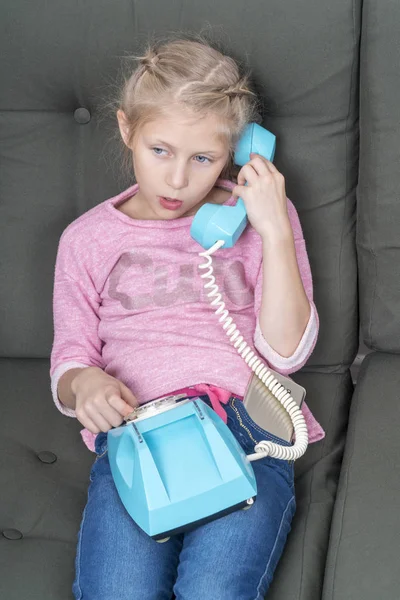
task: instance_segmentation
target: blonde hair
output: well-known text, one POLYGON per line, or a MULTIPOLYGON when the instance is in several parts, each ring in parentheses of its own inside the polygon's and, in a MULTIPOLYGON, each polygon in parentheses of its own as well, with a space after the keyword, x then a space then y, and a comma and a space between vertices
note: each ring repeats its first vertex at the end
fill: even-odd
POLYGON ((230 152, 228 161, 220 176, 224 178, 233 178, 235 169, 233 163, 234 147, 248 122, 260 122, 259 107, 259 99, 250 85, 250 72, 241 72, 238 62, 221 52, 200 36, 195 39, 177 39, 159 43, 149 44, 144 55, 131 57, 138 62, 136 69, 125 77, 117 102, 119 108, 124 112, 128 129, 128 146, 132 143, 141 127, 163 113, 172 104, 183 105, 200 116, 212 113, 221 121, 221 133, 226 139, 230 152))

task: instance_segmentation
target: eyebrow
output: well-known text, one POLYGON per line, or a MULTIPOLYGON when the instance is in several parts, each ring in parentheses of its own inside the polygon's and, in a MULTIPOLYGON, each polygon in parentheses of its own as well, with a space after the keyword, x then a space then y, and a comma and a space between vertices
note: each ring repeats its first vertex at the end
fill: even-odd
MULTIPOLYGON (((152 145, 159 144, 161 144, 169 147, 174 150, 176 150, 176 147, 166 142, 159 139, 158 139, 154 141, 153 140, 152 145)), ((201 151, 196 153, 196 155, 210 154, 215 156, 220 154, 220 151, 216 150, 208 150, 206 151, 201 151)))

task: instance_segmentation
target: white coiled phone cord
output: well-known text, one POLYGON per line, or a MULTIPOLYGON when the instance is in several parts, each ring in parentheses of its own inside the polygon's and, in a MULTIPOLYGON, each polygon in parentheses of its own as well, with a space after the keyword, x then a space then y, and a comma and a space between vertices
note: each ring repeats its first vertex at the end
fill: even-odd
POLYGON ((215 243, 209 250, 199 253, 199 256, 204 257, 207 261, 199 265, 199 269, 209 269, 201 277, 209 280, 204 285, 205 289, 211 289, 207 296, 212 299, 211 306, 217 306, 216 315, 222 314, 219 320, 231 342, 241 356, 253 371, 284 407, 291 417, 294 426, 295 442, 293 446, 286 447, 266 440, 259 442, 255 447, 255 454, 247 455, 250 461, 261 459, 268 455, 282 460, 296 460, 305 453, 308 445, 308 432, 304 417, 299 407, 284 387, 271 373, 266 366, 255 354, 244 340, 229 314, 215 281, 213 274, 212 260, 211 255, 225 244, 221 239, 215 243))

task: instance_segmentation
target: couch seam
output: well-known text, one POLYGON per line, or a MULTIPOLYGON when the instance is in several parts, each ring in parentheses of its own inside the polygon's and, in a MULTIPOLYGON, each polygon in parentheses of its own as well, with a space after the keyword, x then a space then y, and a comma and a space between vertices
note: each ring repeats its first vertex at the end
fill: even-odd
MULTIPOLYGON (((358 132, 359 136, 358 153, 358 164, 356 190, 356 218, 357 216, 357 211, 358 197, 357 193, 359 181, 360 157, 360 83, 361 61, 361 38, 362 32, 363 0, 360 0, 360 7, 359 38, 357 52, 354 52, 353 65, 352 67, 348 119, 350 114, 351 99, 354 82, 354 74, 356 62, 358 59, 358 112, 358 132)), ((343 517, 347 494, 343 503, 340 521, 340 529, 337 547, 334 558, 334 562, 332 582, 330 595, 331 599, 334 597, 335 585, 335 578, 338 555, 338 549, 342 533, 343 517)), ((324 586, 332 529, 332 524, 334 513, 334 508, 336 503, 340 478, 339 474, 338 485, 335 496, 332 515, 330 525, 330 530, 327 550, 325 558, 325 567, 324 571, 322 592, 324 593, 324 586)), ((356 8, 355 4, 356 0, 352 0, 353 30, 353 44, 356 45, 356 17, 355 12, 356 8)), ((346 123, 346 163, 347 165, 348 149, 347 139, 348 123, 346 123)), ((347 469, 345 477, 345 490, 347 490, 349 473, 347 469)), ((347 428, 344 444, 344 451, 346 447, 346 442, 349 432, 347 428)), ((356 255, 356 262, 358 267, 357 254, 357 240, 355 245, 356 255)), ((346 169, 346 189, 347 187, 347 179, 348 175, 346 169)), ((343 455, 340 470, 342 472, 343 460, 343 455)), ((350 404, 351 406, 354 396, 354 389, 353 394, 350 404)), ((353 444, 352 453, 354 446, 354 437, 353 444)))
MULTIPOLYGON (((345 139, 345 200, 343 214, 340 251, 339 256, 339 275, 340 297, 340 309, 342 309, 343 296, 342 293, 343 286, 341 276, 343 245, 343 237, 346 209, 350 195, 347 187, 348 183, 348 168, 347 168, 349 152, 348 135, 349 123, 353 93, 355 76, 354 78, 356 64, 358 59, 358 65, 360 65, 360 43, 358 47, 358 52, 354 52, 353 61, 351 71, 350 85, 348 107, 348 113, 346 118, 345 139)), ((356 30, 355 7, 356 0, 352 0, 353 38, 353 48, 356 49, 356 30)), ((358 148, 358 163, 355 202, 356 204, 355 209, 357 215, 357 190, 359 178, 359 161, 360 153, 358 148)), ((345 365, 344 364, 343 360, 344 352, 345 336, 343 336, 342 355, 341 366, 345 365)), ((356 265, 357 263, 357 258, 356 239, 355 241, 355 251, 356 265)), ((358 110, 360 105, 359 100, 359 91, 358 94, 358 110)), ((361 38, 361 23, 360 25, 360 40, 361 38)), ((358 133, 360 130, 359 123, 358 125, 358 133)))
MULTIPOLYGON (((307 525, 309 517, 311 506, 315 504, 312 500, 312 491, 313 483, 315 472, 315 467, 314 465, 312 472, 309 489, 309 496, 310 500, 305 521, 305 533, 307 530, 307 525)), ((300 592, 300 598, 303 589, 304 567, 305 543, 306 535, 304 535, 303 538, 302 565, 301 569, 300 592)), ((335 406, 338 395, 339 385, 335 395, 335 399, 332 405, 327 429, 329 430, 329 427, 332 421, 333 411, 333 407, 335 406)), ((321 450, 321 454, 319 460, 325 456, 325 451, 327 436, 325 436, 322 441, 321 450)), ((322 589, 324 584, 324 576, 323 574, 322 583, 322 589)), ((328 550, 325 557, 325 564, 326 566, 326 561, 328 550)), ((333 500, 333 504, 335 503, 336 495, 333 500)), ((330 528, 332 521, 332 517, 331 516, 330 528)))
MULTIPOLYGON (((377 272, 377 262, 375 253, 373 248, 372 239, 371 214, 371 210, 367 211, 369 226, 369 243, 370 249, 369 251, 373 258, 373 264, 375 272, 375 280, 373 289, 372 294, 371 305, 369 317, 368 332, 368 338, 367 343, 369 343, 370 348, 373 348, 372 343, 372 318, 374 305, 376 297, 377 281, 378 277, 377 272)), ((375 180, 375 207, 377 204, 377 196, 378 198, 377 189, 377 183, 375 180)), ((364 14, 364 11, 361 12, 364 14)), ((363 0, 362 5, 363 7, 363 0)), ((361 75, 361 68, 360 73, 361 75)), ((360 64, 361 67, 361 61, 360 64)), ((361 118, 361 112, 360 115, 361 118)))
MULTIPOLYGON (((348 113, 346 118, 345 139, 345 194, 344 215, 346 211, 347 201, 349 197, 347 188, 348 180, 347 160, 349 155, 348 144, 348 128, 351 111, 351 106, 354 88, 354 77, 357 60, 360 66, 360 43, 359 41, 358 52, 354 51, 353 61, 352 62, 350 82, 348 108, 348 113)), ((341 238, 341 244, 339 258, 339 274, 340 296, 340 309, 342 306, 342 281, 340 275, 341 271, 343 247, 344 217, 343 215, 341 238)), ((352 0, 353 40, 353 47, 356 51, 356 30, 355 7, 355 0, 352 0)), ((303 538, 302 564, 300 590, 300 595, 302 594, 304 575, 304 559, 305 535, 303 538)), ((310 485, 310 502, 308 507, 305 525, 307 526, 307 522, 309 517, 311 504, 312 484, 314 479, 315 469, 313 469, 310 485)), ((359 177, 359 150, 358 152, 358 167, 356 189, 357 189, 359 177)), ((321 454, 324 455, 326 443, 326 438, 325 436, 321 454)), ((323 591, 325 576, 325 570, 324 568, 322 580, 322 587, 321 592, 323 591)), ((342 355, 341 366, 344 366, 343 358, 344 348, 342 344, 342 355)), ((334 507, 337 495, 337 490, 335 496, 333 503, 334 507)), ((325 557, 325 568, 328 552, 328 548, 325 557)), ((359 38, 361 41, 361 20, 360 23, 360 34, 359 38)), ((331 531, 333 513, 332 514, 330 524, 331 531)), ((329 422, 331 422, 333 409, 332 405, 331 417, 329 422)), ((357 204, 357 193, 356 195, 356 206, 357 204)), ((344 345, 344 336, 343 343, 344 345)), ((359 108, 359 100, 358 105, 359 108)))
MULTIPOLYGON (((353 456, 355 443, 357 420, 353 416, 352 423, 352 427, 351 431, 347 430, 346 437, 346 443, 349 436, 349 432, 353 434, 350 447, 346 454, 346 460, 348 464, 346 465, 344 485, 345 493, 344 499, 340 514, 340 528, 336 548, 334 551, 334 561, 331 592, 330 598, 333 598, 335 583, 336 570, 338 557, 338 551, 340 544, 343 528, 343 517, 347 500, 347 493, 351 460, 353 456)), ((356 414, 359 401, 359 394, 357 394, 357 403, 352 406, 352 413, 356 414)), ((329 550, 331 539, 331 534, 328 545, 329 550)), ((347 442, 344 446, 346 451, 347 442)), ((334 501, 336 505, 336 501, 337 495, 334 501)), ((354 400, 354 396, 353 395, 352 404, 354 400)), ((342 464, 343 466, 343 459, 342 464)))

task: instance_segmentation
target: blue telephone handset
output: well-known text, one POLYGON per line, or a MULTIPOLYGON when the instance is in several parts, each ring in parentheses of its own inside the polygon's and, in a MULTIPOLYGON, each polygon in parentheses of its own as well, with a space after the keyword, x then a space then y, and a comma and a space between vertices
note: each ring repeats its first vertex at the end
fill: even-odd
MULTIPOLYGON (((239 197, 235 206, 224 206, 208 203, 203 205, 198 211, 192 223, 191 230, 191 235, 203 248, 208 249, 218 240, 224 240, 224 248, 229 248, 233 246, 244 230, 247 224, 247 217, 243 200, 239 197)), ((254 152, 263 156, 272 162, 275 154, 276 140, 275 135, 256 123, 251 123, 246 128, 236 147, 234 158, 235 165, 244 166, 250 159, 250 153, 254 152)))

